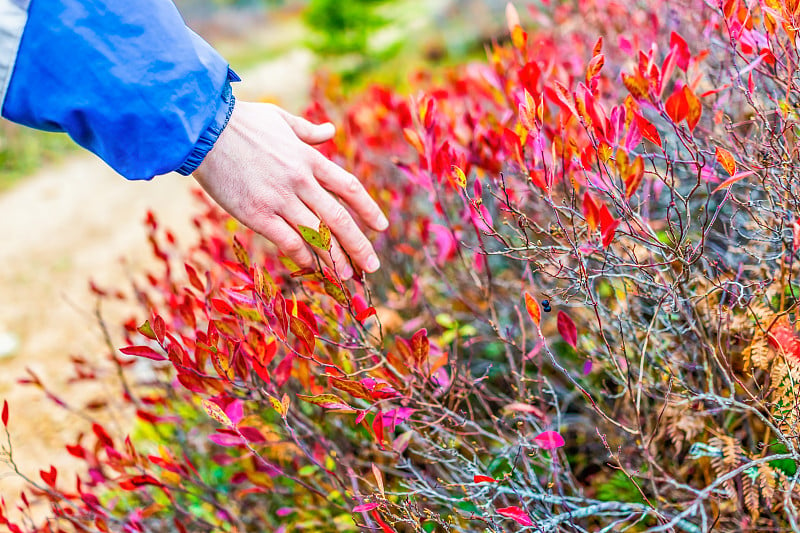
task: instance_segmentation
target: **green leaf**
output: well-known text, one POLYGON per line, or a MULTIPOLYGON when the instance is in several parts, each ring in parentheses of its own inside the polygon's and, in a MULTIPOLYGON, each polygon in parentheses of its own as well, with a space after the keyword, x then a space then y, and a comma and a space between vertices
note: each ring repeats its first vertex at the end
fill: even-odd
POLYGON ((303 238, 307 244, 319 249, 326 249, 325 242, 324 244, 323 238, 318 231, 306 226, 298 225, 298 230, 303 238))
POLYGON ((149 320, 144 322, 140 327, 139 325, 138 331, 143 335, 153 340, 157 338, 150 324, 149 320))
POLYGON ((334 394, 323 394, 312 396, 298 394, 297 397, 304 401, 330 409, 347 409, 355 411, 355 409, 342 399, 334 394))

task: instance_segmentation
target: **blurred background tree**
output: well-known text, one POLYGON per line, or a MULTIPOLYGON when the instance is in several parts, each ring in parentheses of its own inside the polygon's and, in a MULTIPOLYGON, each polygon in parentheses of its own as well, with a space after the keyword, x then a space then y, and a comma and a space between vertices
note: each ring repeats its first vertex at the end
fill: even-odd
POLYGON ((310 30, 315 34, 310 43, 312 50, 321 55, 339 55, 356 54, 367 57, 368 52, 377 52, 370 49, 370 37, 388 24, 388 19, 378 11, 379 7, 386 4, 388 0, 350 0, 343 2, 339 0, 310 0, 304 14, 304 19, 310 30))

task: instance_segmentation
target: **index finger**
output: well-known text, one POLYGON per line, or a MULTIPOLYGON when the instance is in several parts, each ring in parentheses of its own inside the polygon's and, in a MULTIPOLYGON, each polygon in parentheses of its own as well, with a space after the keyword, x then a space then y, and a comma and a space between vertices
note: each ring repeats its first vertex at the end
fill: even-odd
POLYGON ((314 175, 322 186, 339 197, 369 226, 378 231, 384 231, 388 226, 388 221, 380 208, 356 177, 317 152, 318 156, 314 158, 313 167, 314 175))

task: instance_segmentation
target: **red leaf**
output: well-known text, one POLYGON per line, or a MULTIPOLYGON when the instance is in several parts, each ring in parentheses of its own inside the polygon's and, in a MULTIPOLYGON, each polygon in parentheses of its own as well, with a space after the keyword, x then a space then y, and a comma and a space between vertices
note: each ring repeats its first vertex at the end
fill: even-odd
POLYGON ((500 482, 499 481, 491 477, 483 475, 474 475, 473 482, 476 483, 481 483, 485 482, 494 483, 500 482))
POLYGON ((688 116, 689 108, 684 91, 680 90, 675 90, 665 103, 665 108, 667 113, 676 125, 688 116))
POLYGON ((278 332, 282 339, 285 339, 289 328, 287 309, 286 302, 281 293, 277 292, 273 301, 273 311, 278 322, 279 328, 278 332))
POLYGON ((732 155, 728 150, 716 146, 716 154, 715 152, 716 159, 722 166, 730 176, 734 176, 736 173, 736 162, 732 155))
POLYGON ((205 288, 197 273, 195 269, 187 263, 184 264, 190 282, 192 286, 202 293, 205 293, 205 288))
POLYGON ((636 113, 637 124, 643 136, 643 137, 656 144, 660 147, 662 147, 662 142, 659 134, 656 128, 646 119, 642 116, 636 113))
POLYGON ((266 437, 263 434, 259 429, 254 427, 248 426, 243 426, 239 428, 239 431, 244 438, 251 443, 263 443, 267 441, 266 437))
POLYGON ((2 422, 5 427, 9 426, 8 425, 9 415, 9 409, 7 400, 4 400, 2 411, 2 422))
POLYGON ((310 354, 314 352, 315 342, 315 336, 313 331, 310 326, 300 318, 294 316, 290 316, 290 329, 301 342, 309 353, 310 354))
POLYGON ((79 444, 74 445, 67 445, 65 447, 69 454, 77 458, 82 459, 86 457, 86 452, 84 448, 79 444))
POLYGON ((356 320, 363 323, 366 319, 372 316, 376 315, 376 310, 374 307, 370 306, 360 312, 356 316, 356 320))
POLYGON ((128 346, 119 350, 124 354, 138 357, 142 357, 157 361, 162 361, 167 359, 165 356, 157 352, 153 349, 149 347, 145 346, 128 346))
POLYGON ((214 308, 221 313, 227 315, 236 315, 234 308, 227 302, 219 298, 211 298, 211 303, 214 308))
POLYGON ((670 48, 676 51, 677 66, 682 70, 686 72, 691 55, 687 43, 680 35, 673 31, 670 37, 670 48))
POLYGON ((498 514, 504 517, 513 519, 514 520, 521 525, 526 526, 532 526, 533 522, 527 512, 520 508, 516 506, 509 507, 497 509, 498 514))
POLYGON ((133 491, 140 487, 150 485, 157 486, 163 488, 164 486, 162 483, 152 476, 148 475, 136 475, 119 482, 119 487, 127 491, 133 491))
POLYGON ((577 110, 574 105, 573 100, 569 92, 562 84, 555 80, 553 84, 554 88, 553 92, 558 103, 559 103, 568 110, 575 116, 579 116, 577 110))
POLYGON ((606 225, 601 224, 601 228, 602 246, 607 249, 611 243, 615 235, 615 232, 620 223, 619 219, 615 219, 606 225))
POLYGON ((377 443, 383 448, 384 435, 383 426, 383 416, 380 410, 375 417, 372 424, 372 428, 374 432, 377 443))
POLYGON ((113 441, 106 431, 104 427, 99 424, 95 423, 92 425, 92 429, 100 444, 107 447, 114 449, 113 441))
POLYGON ((396 533, 396 531, 383 520, 377 510, 372 510, 371 514, 376 521, 381 527, 383 533, 396 533))
POLYGON ((552 450, 564 446, 565 442, 562 436, 558 432, 552 431, 545 431, 534 438, 534 442, 540 447, 546 450, 552 450))
POLYGON ((525 292, 525 302, 526 308, 530 316, 537 327, 540 325, 541 317, 541 311, 538 303, 529 293, 525 292))
POLYGON ((584 193, 583 202, 583 213, 591 232, 596 231, 599 223, 599 211, 596 203, 588 191, 584 193))
POLYGON ((569 316, 569 315, 562 310, 559 310, 557 318, 557 328, 562 337, 573 349, 577 349, 577 331, 573 320, 569 316))
POLYGON ((40 476, 45 483, 50 487, 55 488, 55 486, 57 475, 57 470, 52 464, 49 471, 40 470, 40 476))
POLYGON ((164 319, 160 316, 156 316, 153 321, 152 328, 154 332, 159 343, 163 344, 166 333, 166 328, 164 319))

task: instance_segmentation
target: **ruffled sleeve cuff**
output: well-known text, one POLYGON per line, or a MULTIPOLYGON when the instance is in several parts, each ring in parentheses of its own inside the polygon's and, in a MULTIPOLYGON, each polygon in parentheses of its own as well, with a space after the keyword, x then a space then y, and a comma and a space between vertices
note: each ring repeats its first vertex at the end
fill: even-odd
POLYGON ((216 141, 226 126, 232 114, 235 104, 235 98, 232 92, 230 83, 241 81, 240 77, 232 70, 229 67, 227 80, 224 86, 220 97, 222 101, 212 122, 201 136, 195 145, 192 151, 176 172, 182 175, 189 175, 196 170, 213 147, 216 141))

